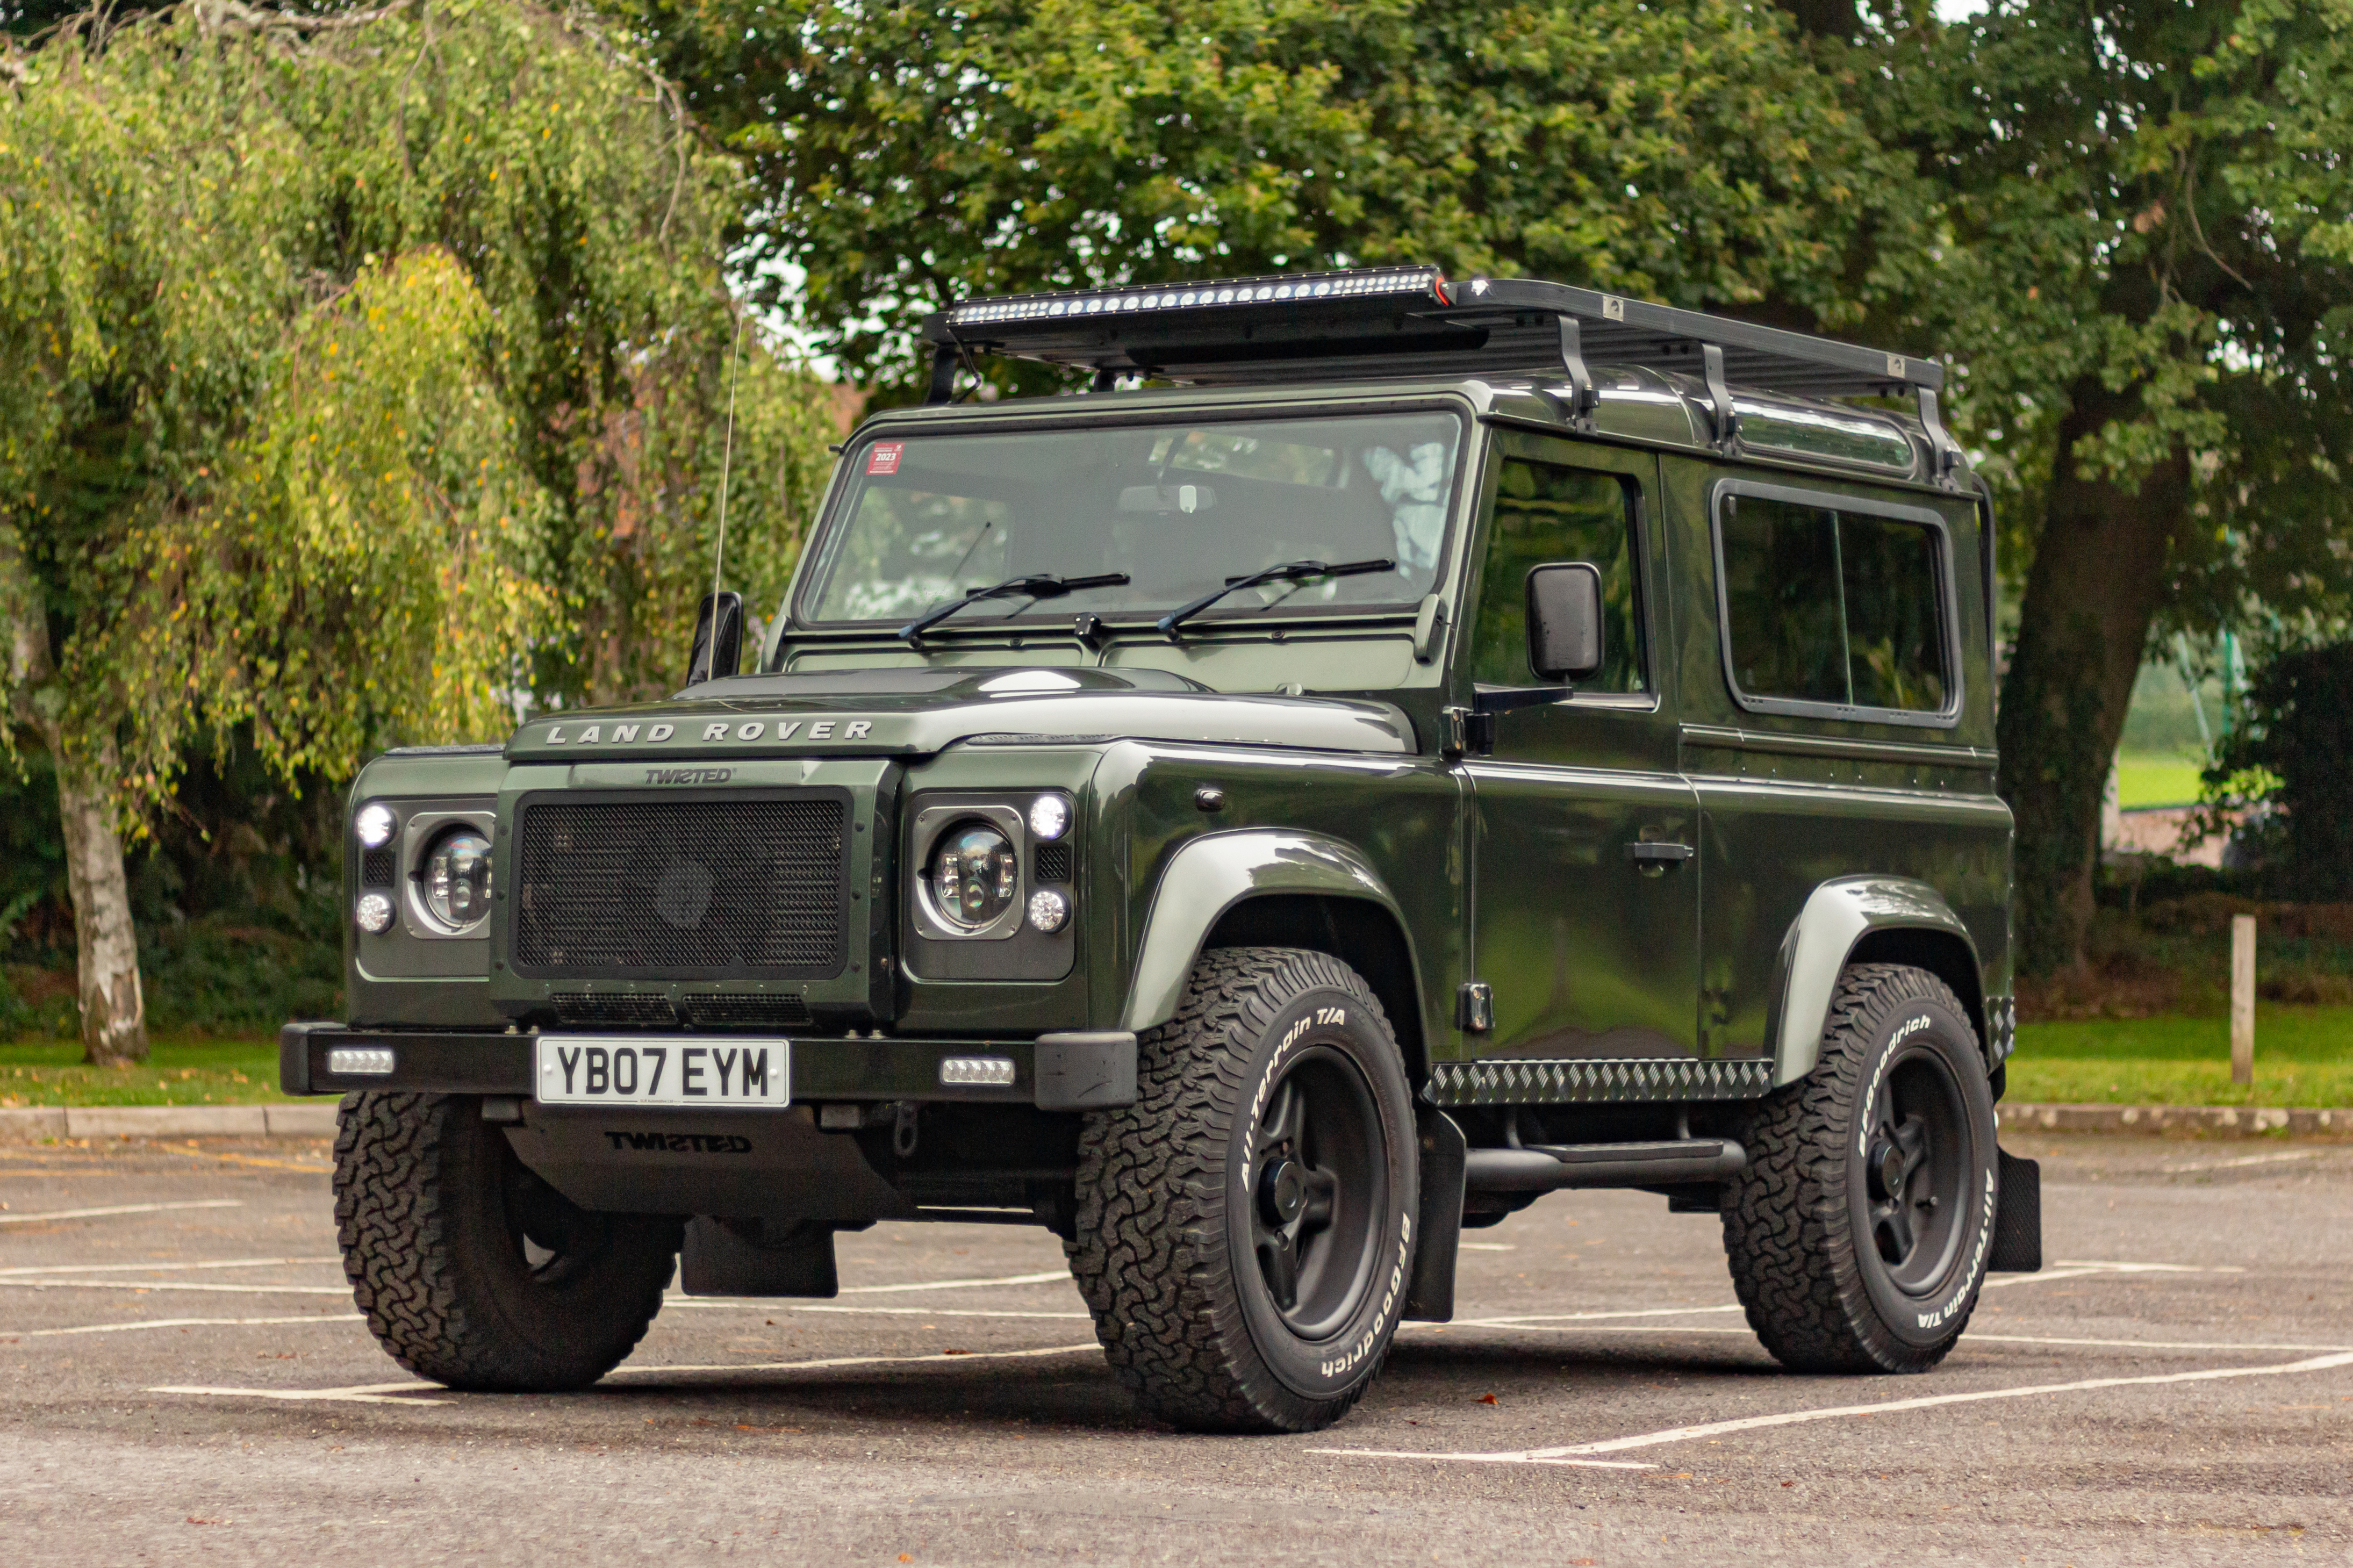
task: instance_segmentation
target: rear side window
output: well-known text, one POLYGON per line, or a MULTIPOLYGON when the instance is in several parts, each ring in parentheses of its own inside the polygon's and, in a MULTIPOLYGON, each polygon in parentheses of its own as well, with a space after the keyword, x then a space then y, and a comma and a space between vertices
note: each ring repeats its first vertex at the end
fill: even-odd
POLYGON ((1719 558, 1728 661, 1737 694, 1751 706, 1824 705, 1939 716, 1952 706, 1949 639, 1945 609, 1945 535, 1933 523, 1773 497, 1738 493, 1725 495, 1718 507, 1719 558))

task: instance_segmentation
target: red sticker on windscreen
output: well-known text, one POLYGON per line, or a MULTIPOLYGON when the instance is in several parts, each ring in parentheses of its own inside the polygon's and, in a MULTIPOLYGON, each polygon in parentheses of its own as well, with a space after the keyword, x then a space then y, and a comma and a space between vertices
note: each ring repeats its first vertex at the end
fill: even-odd
POLYGON ((879 442, 871 447, 868 462, 864 471, 869 476, 881 475, 884 476, 896 475, 903 450, 904 442, 879 442))

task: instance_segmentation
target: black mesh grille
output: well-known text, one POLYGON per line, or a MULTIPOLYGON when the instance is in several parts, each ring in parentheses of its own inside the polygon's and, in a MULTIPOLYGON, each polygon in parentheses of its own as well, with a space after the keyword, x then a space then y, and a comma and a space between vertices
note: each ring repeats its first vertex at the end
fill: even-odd
POLYGON ((387 847, 364 850, 362 863, 362 886, 377 888, 389 887, 394 884, 396 862, 394 848, 387 847))
POLYGON ((1072 851, 1069 843, 1046 843, 1038 846, 1035 852, 1034 880, 1042 883, 1069 883, 1072 874, 1072 851))
POLYGON ((681 1000, 689 1022, 696 1026, 719 1028, 747 1026, 805 1026, 811 1018, 803 996, 789 994, 691 994, 681 1000))
POLYGON ((661 994, 594 994, 557 993, 549 997, 559 1021, 565 1024, 621 1024, 672 1026, 678 1021, 668 996, 661 994))
POLYGON ((847 803, 835 795, 674 800, 550 801, 525 805, 514 893, 513 952, 517 966, 532 971, 696 973, 783 969, 813 975, 836 973, 846 959, 843 890, 847 803))

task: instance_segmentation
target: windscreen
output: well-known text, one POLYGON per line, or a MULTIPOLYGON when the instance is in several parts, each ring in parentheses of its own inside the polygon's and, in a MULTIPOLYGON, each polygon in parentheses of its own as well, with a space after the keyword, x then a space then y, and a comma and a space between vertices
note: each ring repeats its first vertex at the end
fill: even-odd
POLYGON ((1433 585, 1451 509, 1462 425, 1453 414, 1436 412, 892 437, 851 447, 852 478, 820 545, 820 565, 799 602, 803 623, 900 622, 1014 576, 1126 574, 1130 582, 1039 599, 1018 595, 974 605, 945 624, 952 628, 1033 615, 1155 617, 1245 575, 1288 562, 1392 563, 1381 570, 1324 579, 1273 582, 1239 590, 1202 615, 1201 620, 1414 603, 1433 585))

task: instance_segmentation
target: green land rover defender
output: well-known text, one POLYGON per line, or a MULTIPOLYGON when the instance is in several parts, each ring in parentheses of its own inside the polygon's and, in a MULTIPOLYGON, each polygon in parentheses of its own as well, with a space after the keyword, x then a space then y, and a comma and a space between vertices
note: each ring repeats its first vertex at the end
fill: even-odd
POLYGON ((557 1390, 591 1384, 632 1351, 665 1294, 830 1296, 836 1233, 893 1219, 1036 1223, 1060 1235, 1112 1367, 1151 1415, 1195 1430, 1304 1431, 1334 1423, 1364 1394, 1401 1321, 1449 1318, 1460 1237, 1562 1188, 1640 1188, 1676 1213, 1716 1215, 1748 1323, 1784 1364, 1812 1372, 1922 1371, 1956 1343, 1989 1270, 2040 1266, 2037 1171, 1997 1149, 1995 1109, 2012 1038, 2010 815, 1994 792, 1994 550, 1989 501, 1937 419, 1938 364, 1556 284, 1398 268, 970 300, 929 320, 930 403, 871 417, 848 442, 787 597, 747 661, 740 596, 706 598, 683 689, 665 702, 533 716, 502 745, 402 748, 374 760, 353 788, 347 840, 348 1021, 286 1026, 283 1087, 343 1099, 333 1190, 346 1268, 373 1331, 405 1368, 462 1389, 557 1390), (989 402, 955 395, 990 354, 1059 365, 1083 394, 989 402))

